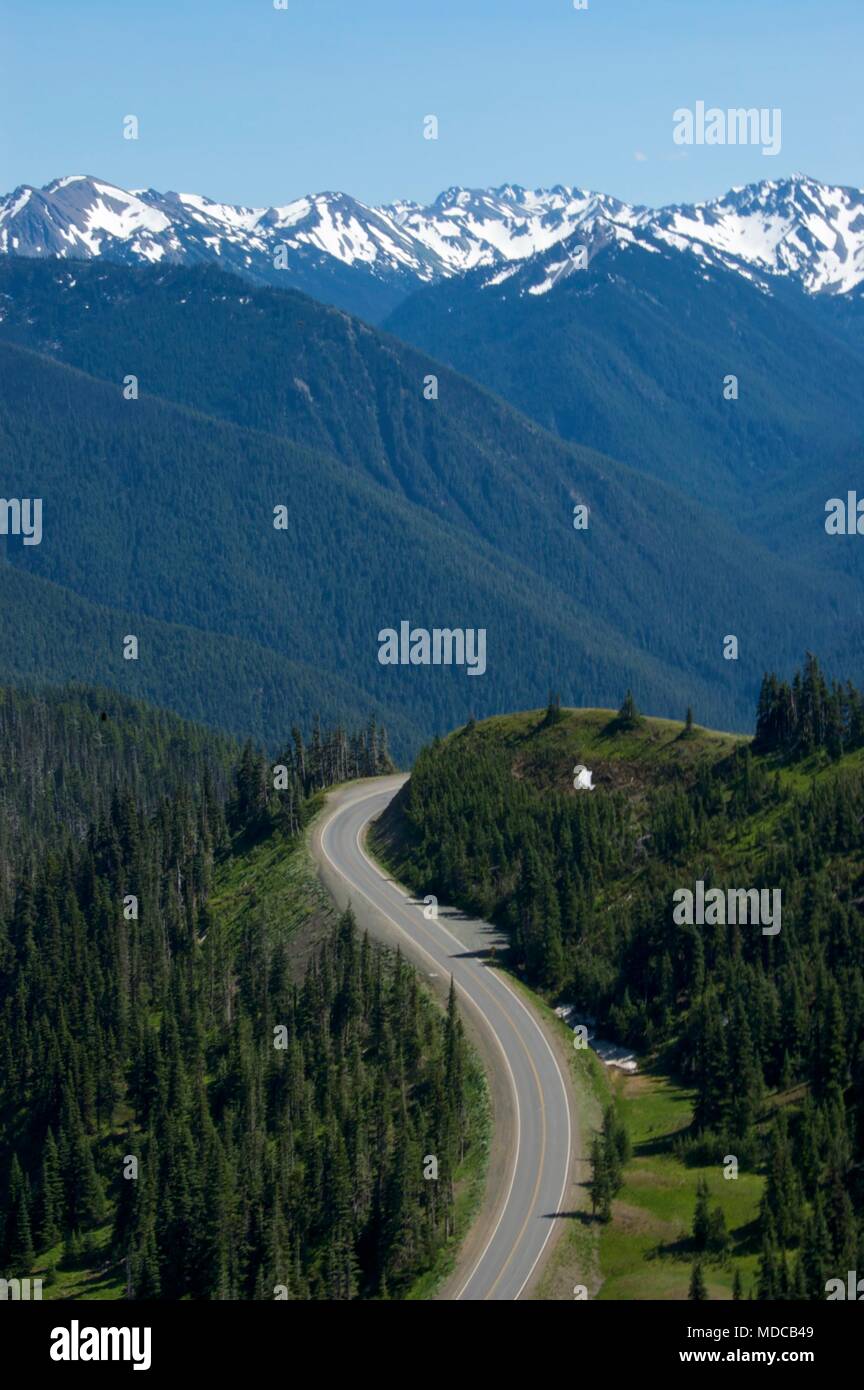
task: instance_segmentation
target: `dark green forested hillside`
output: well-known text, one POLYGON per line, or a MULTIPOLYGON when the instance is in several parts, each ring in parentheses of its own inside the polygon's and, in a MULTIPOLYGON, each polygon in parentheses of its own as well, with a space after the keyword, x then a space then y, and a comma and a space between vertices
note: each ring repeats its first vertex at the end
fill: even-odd
MULTIPOLYGON (((0 628, 0 670, 7 680, 29 687, 42 687, 46 681, 79 682, 85 677, 150 702, 161 702, 185 716, 274 748, 294 710, 308 732, 315 711, 329 724, 344 718, 357 725, 369 717, 377 702, 355 682, 329 674, 255 641, 147 617, 131 610, 85 599, 58 584, 0 562, 0 583, 4 620, 0 628), (123 638, 128 632, 138 635, 141 656, 137 662, 122 660, 123 638)), ((387 708, 394 745, 401 752, 415 744, 419 734, 409 711, 387 708)))
MULTIPOLYGON (((654 708, 673 712, 682 685, 712 723, 740 727, 753 704, 764 658, 788 666, 799 643, 820 641, 828 653, 849 647, 848 615, 857 601, 850 587, 740 534, 736 523, 610 459, 561 442, 477 386, 384 334, 293 293, 255 288, 214 270, 151 270, 92 264, 70 267, 10 259, 0 267, 4 300, 2 363, 11 388, 0 421, 8 457, 6 491, 45 497, 44 539, 38 548, 6 543, 9 561, 89 601, 244 641, 301 665, 298 695, 317 678, 323 709, 330 679, 353 684, 356 704, 386 716, 399 752, 412 752, 420 736, 480 715, 535 702, 537 671, 570 701, 611 699, 636 676, 654 708), (486 626, 489 636, 488 673, 475 682, 422 668, 379 670, 376 632, 404 618, 420 626, 486 626), (741 640, 738 663, 722 660, 722 640, 731 631, 741 640), (86 376, 8 343, 21 343, 88 371, 86 376), (575 504, 590 507, 589 530, 573 530, 575 504), (140 398, 123 399, 123 378, 138 377, 140 398), (288 508, 286 531, 273 531, 273 506, 288 508), (424 381, 438 377, 438 399, 425 399, 424 381), (792 634, 786 615, 794 605, 798 630, 792 634)), ((16 611, 12 666, 54 676, 63 639, 36 654, 33 624, 16 611)), ((176 661, 145 685, 123 687, 200 717, 177 682, 176 661)), ((233 718, 244 716, 238 649, 229 646, 223 703, 233 718)), ((106 653, 90 670, 61 673, 119 685, 106 653)), ((269 716, 271 679, 267 671, 259 721, 269 716)))
POLYGON ((768 675, 763 683, 755 742, 640 716, 632 701, 620 711, 568 711, 558 707, 469 726, 422 752, 407 787, 379 830, 381 846, 401 845, 396 868, 419 893, 432 892, 503 923, 511 933, 513 966, 597 1020, 598 1029, 623 1043, 659 1056, 695 1092, 692 1124, 682 1150, 718 1163, 726 1152, 767 1174, 759 1228, 759 1297, 824 1297, 825 1279, 854 1268, 864 1255, 864 704, 854 685, 827 682, 812 656, 791 684, 768 675), (677 891, 714 888, 781 891, 780 931, 706 914, 705 926, 676 919, 677 891), (593 770, 595 791, 573 791, 573 768, 582 763, 593 770))
POLYGON ((0 896, 2 909, 10 909, 16 869, 50 845, 58 851, 65 836, 71 845, 84 839, 89 825, 108 816, 118 785, 124 785, 144 814, 153 814, 162 798, 177 796, 185 787, 208 788, 210 795, 224 802, 239 748, 231 739, 110 691, 71 686, 45 689, 38 696, 0 686, 0 896))
POLYGON ((563 278, 550 293, 538 296, 526 292, 537 272, 532 262, 498 287, 488 287, 483 271, 418 291, 396 309, 385 326, 405 340, 480 381, 548 429, 610 455, 730 515, 745 533, 758 536, 770 549, 807 554, 824 567, 841 561, 841 547, 827 543, 822 525, 825 500, 857 485, 862 413, 859 391, 862 326, 852 296, 808 295, 792 285, 767 295, 742 276, 703 268, 698 259, 651 243, 648 250, 611 245, 596 251, 587 270, 563 278), (738 378, 737 400, 723 397, 727 374, 738 378))
MULTIPOLYGON (((384 711, 400 752, 407 752, 403 730, 443 727, 471 711, 496 710, 533 686, 532 670, 606 690, 636 666, 663 700, 671 700, 674 680, 657 654, 640 654, 598 615, 483 541, 469 537, 338 461, 261 433, 247 432, 150 398, 126 403, 114 388, 30 353, 0 346, 10 396, 0 406, 0 435, 8 447, 7 487, 10 494, 43 497, 43 540, 30 548, 10 536, 0 582, 13 592, 4 636, 12 673, 96 679, 224 723, 244 700, 242 643, 252 644, 244 694, 263 687, 269 706, 286 657, 301 665, 287 670, 303 696, 321 690, 321 705, 351 680, 348 708, 384 711), (467 679, 464 670, 382 668, 378 661, 377 631, 406 619, 419 625, 485 626, 489 665, 482 679, 467 679), (120 631, 72 603, 74 620, 85 630, 79 669, 73 666, 80 639, 57 622, 56 644, 32 617, 33 594, 20 591, 22 570, 63 588, 47 609, 51 616, 66 592, 118 609, 129 626, 120 631), (142 637, 138 662, 121 659, 124 632, 137 633, 135 612, 147 619, 229 637, 225 660, 216 645, 193 637, 188 646, 199 670, 183 672, 184 633, 157 633, 170 658, 165 664, 142 637), (273 528, 275 505, 288 507, 286 529, 273 528), (282 662, 257 658, 255 647, 277 653, 282 662), (229 697, 218 719, 223 681, 229 697)), ((702 699, 723 702, 706 677, 696 677, 702 699)), ((573 534, 567 513, 559 528, 571 556, 573 534)), ((648 622, 659 635, 665 621, 660 607, 648 622)), ((716 587, 726 595, 731 581, 719 573, 716 587)), ((300 711, 306 725, 317 702, 300 711)))
POLYGON ((322 786, 390 767, 383 729, 315 731, 308 742, 294 729, 280 758, 285 786, 274 792, 271 764, 249 744, 242 749, 160 712, 95 692, 71 691, 39 698, 3 692, 0 717, 6 762, 0 804, 5 895, 0 902, 0 1263, 5 1277, 35 1271, 46 1280, 46 1297, 332 1299, 403 1296, 454 1233, 454 1183, 475 1135, 471 1093, 476 1081, 452 997, 446 1018, 433 1007, 404 963, 358 936, 349 914, 335 922, 320 889, 303 877, 300 835, 322 786), (300 979, 292 942, 300 923, 315 925, 316 944, 300 979), (423 1178, 428 1154, 438 1157, 438 1181, 423 1178))

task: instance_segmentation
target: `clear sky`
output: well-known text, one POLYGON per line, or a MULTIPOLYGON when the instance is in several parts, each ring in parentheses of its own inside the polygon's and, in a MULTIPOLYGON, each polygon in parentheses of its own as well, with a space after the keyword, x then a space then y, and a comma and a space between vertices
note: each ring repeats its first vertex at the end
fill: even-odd
POLYGON ((41 185, 62 174, 91 173, 123 186, 199 192, 225 201, 256 205, 285 202, 306 192, 339 189, 370 203, 409 198, 425 201, 449 186, 577 184, 650 205, 703 198, 744 182, 804 172, 827 181, 864 186, 864 0, 589 0, 588 11, 574 11, 573 0, 287 0, 287 10, 274 10, 273 0, 0 0, 0 192, 22 183, 41 185), (749 147, 676 147, 671 112, 700 100, 710 106, 782 108, 782 151, 772 159, 749 147), (140 119, 140 139, 122 139, 122 119, 132 113, 140 119), (423 140, 422 122, 431 113, 439 120, 439 140, 423 140))

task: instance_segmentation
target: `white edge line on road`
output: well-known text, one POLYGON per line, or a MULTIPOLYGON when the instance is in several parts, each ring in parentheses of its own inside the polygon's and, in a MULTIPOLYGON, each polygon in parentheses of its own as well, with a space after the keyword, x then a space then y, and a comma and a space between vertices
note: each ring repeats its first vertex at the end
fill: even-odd
MULTIPOLYGON (((567 1158, 561 1190, 557 1204, 558 1208, 562 1209, 571 1171, 572 1122, 567 1088, 557 1059, 543 1030, 531 1011, 508 984, 501 973, 496 970, 493 976, 523 1011, 540 1037, 553 1063, 562 1091, 567 1122, 567 1158)), ((515 1296, 518 1300, 531 1278, 537 1265, 543 1254, 554 1229, 551 1223, 549 1229, 529 1272, 515 1296)), ((383 874, 378 865, 368 856, 360 843, 358 830, 357 846, 366 861, 385 882, 396 885, 383 874)), ((466 947, 438 919, 438 930, 447 936, 462 952, 466 947)), ((402 893, 407 898, 409 894, 402 893)))
MULTIPOLYGON (((525 1014, 539 1035, 551 1059, 561 1086, 567 1120, 567 1158, 562 1186, 557 1205, 561 1210, 568 1184, 571 1167, 572 1126, 569 1102, 566 1085, 557 1060, 547 1039, 539 1023, 525 1004, 508 984, 501 973, 496 970, 492 977, 501 985, 525 1014)), ((514 1300, 518 1300, 530 1280, 552 1234, 554 1227, 550 1224, 545 1238, 528 1274, 516 1294, 514 1300)), ((438 925, 440 931, 451 939, 462 951, 466 947, 439 920, 438 925)), ((368 863, 383 877, 379 868, 365 853, 360 845, 358 831, 358 847, 368 863)))
MULTIPOLYGON (((495 1226, 483 1250, 469 1276, 455 1297, 454 1302, 460 1300, 486 1256, 497 1234, 506 1211, 514 1184, 521 1147, 521 1115, 518 1092, 511 1066, 502 1042, 491 1021, 475 999, 471 1002, 484 1020, 502 1055, 509 1078, 515 1104, 516 1118, 516 1149, 506 1196, 503 1203, 495 1226)), ((434 965, 440 965, 429 952, 381 907, 357 884, 353 883, 353 887, 373 908, 383 916, 402 934, 434 965)), ((363 800, 383 794, 378 790, 367 797, 358 797, 347 803, 347 808, 336 808, 321 827, 320 840, 322 852, 333 870, 340 877, 346 877, 328 854, 325 842, 326 836, 340 810, 354 807, 363 800)), ((359 836, 368 821, 357 831, 356 844, 361 857, 386 883, 390 882, 361 846, 359 836)), ((462 944, 454 937, 450 937, 463 949, 462 944)))
MULTIPOLYGON (((570 1108, 567 1088, 557 1059, 546 1036, 538 1022, 522 1000, 515 993, 500 974, 499 981, 525 1012, 538 1032, 551 1058, 561 1085, 567 1120, 567 1158, 562 1186, 557 1205, 560 1211, 563 1207, 564 1199, 570 1178, 572 1159, 572 1129, 570 1108)), ((550 1222, 549 1230, 526 1278, 515 1296, 516 1300, 520 1298, 545 1250, 554 1228, 550 1222)))
MULTIPOLYGON (((496 971, 493 976, 525 1014, 540 1037, 553 1063, 562 1091, 567 1122, 567 1159, 562 1186, 557 1205, 560 1211, 563 1205, 571 1170, 572 1123, 567 1088, 558 1061, 544 1032, 538 1021, 524 1002, 507 983, 502 974, 496 971)), ((550 1224, 549 1229, 529 1272, 515 1296, 517 1301, 530 1280, 552 1234, 554 1227, 550 1224)), ((394 880, 388 878, 366 852, 360 842, 360 833, 358 829, 357 840, 357 848, 369 866, 387 883, 394 887, 398 887, 394 880)), ((437 924, 440 932, 447 936, 463 952, 466 947, 439 919, 437 924)), ((406 898, 410 896, 399 887, 398 891, 406 898)), ((357 798, 353 805, 365 798, 357 798)), ((490 1241, 494 1239, 495 1231, 490 1241)), ((473 1277, 473 1272, 468 1281, 473 1277)))

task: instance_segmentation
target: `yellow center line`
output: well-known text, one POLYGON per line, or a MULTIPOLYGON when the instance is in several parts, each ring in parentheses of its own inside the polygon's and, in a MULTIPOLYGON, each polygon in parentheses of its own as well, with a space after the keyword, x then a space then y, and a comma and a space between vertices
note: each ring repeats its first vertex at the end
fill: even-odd
MULTIPOLYGON (((535 1065, 517 1025, 505 1006, 503 1001, 495 996, 480 976, 475 976, 472 972, 471 977, 474 983, 485 995, 502 1009, 513 1030, 527 1061, 537 1089, 541 1122, 540 1158, 530 1205, 517 1236, 511 1247, 510 1251, 488 1292, 484 1296, 484 1301, 490 1299, 501 1280, 507 1271, 517 1252, 529 1223, 534 1215, 541 1181, 546 1154, 547 1124, 542 1085, 535 1065)), ((355 882, 353 886, 379 911, 403 934, 418 947, 429 960, 436 966, 440 963, 416 941, 414 933, 418 931, 422 932, 427 940, 436 945, 440 944, 432 931, 418 922, 411 932, 405 927, 394 919, 365 893, 361 886, 355 882)), ((506 1199, 494 1231, 477 1264, 457 1297, 459 1298, 476 1273, 494 1239, 507 1206, 518 1166, 518 1161, 521 1149, 521 1123, 519 1129, 519 1140, 508 1192, 506 1199)), ((519 1108, 518 1093, 513 1075, 502 1042, 489 1018, 485 1017, 486 1023, 504 1055, 512 1085, 518 1114, 519 1108)), ((366 863, 386 884, 390 881, 369 857, 360 842, 360 835, 365 828, 365 824, 357 830, 356 845, 366 863)), ((336 811, 322 829, 321 836, 322 850, 333 868, 340 872, 328 854, 324 845, 324 836, 339 811, 336 811)), ((444 926, 439 923, 439 932, 446 936, 463 952, 465 948, 464 944, 444 926)), ((496 975, 494 977, 502 988, 509 994, 513 993, 496 975)), ((371 798, 361 797, 356 800, 348 803, 348 807, 354 808, 360 801, 371 798)), ((382 793, 374 793, 370 795, 379 795, 382 793)), ((568 1171, 569 1169, 569 1152, 568 1154, 568 1171)), ((516 1002, 521 1003, 514 995, 516 1002)), ((565 1089, 565 1105, 567 1103, 565 1089)))

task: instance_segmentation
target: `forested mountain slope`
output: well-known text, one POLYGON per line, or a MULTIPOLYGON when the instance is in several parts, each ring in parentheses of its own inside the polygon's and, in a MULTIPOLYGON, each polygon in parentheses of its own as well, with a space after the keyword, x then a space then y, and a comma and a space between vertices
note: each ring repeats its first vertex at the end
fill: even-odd
POLYGON ((859 383, 862 351, 860 296, 812 296, 789 284, 768 295, 759 283, 651 243, 592 245, 588 268, 567 270, 566 255, 576 253, 578 237, 549 253, 535 257, 498 283, 482 272, 419 290, 390 316, 385 325, 400 337, 471 376, 562 437, 604 452, 723 512, 769 548, 788 554, 803 551, 822 567, 839 560, 839 547, 824 543, 824 501, 856 485, 862 412, 859 383), (795 513, 776 523, 790 494, 799 500, 795 513), (728 397, 728 377, 736 378, 737 397, 728 397))
MULTIPOLYGON (((302 665, 296 679, 313 687, 313 698, 301 713, 305 724, 320 700, 335 704, 331 673, 338 689, 352 681, 347 708, 384 711, 400 752, 408 751, 401 730, 444 727, 453 711, 490 710, 534 686, 534 670, 608 689, 636 666, 665 701, 674 701, 674 677, 654 653, 638 653, 607 622, 486 543, 472 539, 334 459, 262 433, 241 430, 151 398, 128 403, 114 388, 26 351, 2 347, 0 353, 11 394, 0 408, 0 436, 9 450, 8 491, 44 499, 43 542, 30 548, 10 536, 0 577, 20 599, 9 607, 6 640, 13 669, 44 677, 55 673, 55 653, 18 580, 19 568, 87 599, 121 609, 128 626, 94 631, 82 614, 91 650, 99 652, 96 670, 63 667, 62 676, 91 676, 195 713, 214 710, 227 666, 215 645, 191 641, 190 656, 214 654, 212 669, 199 664, 193 685, 182 670, 184 634, 158 631, 173 660, 159 666, 133 616, 229 637, 229 642, 265 648, 302 665), (422 626, 485 627, 489 665, 482 678, 468 679, 464 668, 383 668, 378 660, 378 631, 406 619, 422 626), (123 660, 123 639, 128 632, 140 636, 138 661, 123 660), (273 528, 276 505, 287 507, 285 530, 273 528)), ((252 691, 264 685, 254 653, 245 678, 252 691)), ((277 680, 281 666, 265 659, 263 670, 277 680)), ((570 542, 566 515, 557 525, 564 542, 570 542)), ((228 677, 236 700, 243 672, 228 677)), ((71 634, 61 634, 58 650, 63 652, 71 634)), ((698 682, 708 700, 708 680, 698 682)))
MULTIPOLYGON (((263 692, 253 729, 272 733, 273 684, 287 659, 293 662, 291 692, 320 709, 341 681, 355 687, 346 710, 379 710, 390 724, 397 752, 411 752, 422 734, 535 699, 538 673, 569 699, 611 699, 636 673, 655 707, 675 713, 689 697, 717 724, 743 723, 766 653, 780 666, 791 663, 797 643, 821 638, 825 651, 848 646, 853 593, 841 604, 837 581, 742 537, 730 522, 610 459, 562 443, 464 379, 345 315, 293 294, 254 289, 216 271, 140 271, 92 264, 72 269, 7 261, 0 268, 5 293, 4 334, 88 368, 86 375, 19 346, 0 346, 10 391, 0 416, 9 493, 44 497, 44 535, 39 547, 6 541, 8 560, 84 600, 228 638, 226 667, 207 676, 226 686, 223 723, 245 730, 238 641, 273 652, 249 684, 263 692), (481 680, 429 667, 380 668, 377 633, 404 620, 417 625, 487 629, 488 668, 481 680), (732 631, 740 640, 740 661, 722 660, 722 638, 732 631), (125 400, 122 383, 134 366, 141 397, 125 400), (588 530, 573 530, 574 506, 588 506, 588 530), (424 381, 438 376, 438 399, 425 399, 424 381), (272 527, 275 506, 287 508, 285 530, 272 527), (791 603, 799 616, 794 635, 785 617, 791 603)), ((70 670, 62 634, 46 649, 20 603, 6 671, 99 679, 210 719, 213 700, 193 696, 178 663, 118 675, 113 635, 93 667, 70 670)), ((209 649, 204 635, 191 646, 202 664, 209 649)), ((84 649, 92 652, 99 637, 89 629, 84 649)))
POLYGON ((250 746, 235 750, 229 781, 226 740, 134 703, 69 690, 43 698, 4 693, 0 717, 18 772, 3 788, 4 852, 12 866, 14 897, 0 903, 0 1266, 7 1275, 41 1274, 47 1297, 333 1299, 402 1297, 454 1235, 454 1192, 460 1165, 475 1138, 471 1093, 477 1084, 455 1008, 439 1015, 402 961, 358 938, 349 914, 337 922, 321 890, 303 869, 301 832, 314 808, 316 788, 390 767, 380 731, 316 730, 310 742, 286 733, 284 783, 274 792, 272 765, 250 746), (18 851, 6 832, 34 800, 39 808, 18 851), (317 942, 299 979, 295 949, 299 931, 314 927, 317 942), (422 1158, 431 1150, 439 1160, 438 1182, 425 1181, 422 1158), (79 821, 89 805, 95 814, 82 835, 79 821))
MULTIPOLYGON (((324 680, 319 670, 256 641, 151 618, 132 610, 82 598, 72 590, 8 564, 0 563, 0 583, 4 620, 0 628, 0 668, 6 680, 40 690, 46 682, 78 682, 88 678, 133 696, 170 707, 184 716, 240 736, 250 735, 267 747, 276 745, 293 710, 307 731, 316 712, 329 724, 344 718, 356 724, 366 721, 375 707, 374 698, 348 679, 331 674, 324 680), (123 661, 123 637, 135 633, 146 659, 123 661)), ((416 744, 419 732, 410 715, 391 708, 387 712, 395 747, 403 750, 416 744)))
POLYGON ((144 814, 154 814, 162 798, 201 793, 206 786, 210 796, 225 800, 239 745, 227 737, 111 691, 72 686, 44 689, 38 695, 0 686, 0 842, 0 902, 5 909, 11 907, 16 868, 24 864, 29 853, 39 854, 50 844, 58 852, 65 841, 76 843, 83 839, 89 825, 108 816, 118 786, 125 785, 144 814))
POLYGON ((630 701, 618 712, 551 708, 470 725, 424 750, 400 799, 385 815, 376 835, 392 866, 418 894, 433 893, 503 924, 511 933, 514 968, 595 1019, 601 1034, 656 1055, 695 1091, 689 1146, 719 1165, 725 1152, 768 1175, 761 1218, 759 1297, 825 1297, 824 1280, 854 1268, 864 1252, 864 705, 856 688, 827 682, 812 657, 791 685, 769 676, 762 686, 755 742, 640 716, 630 701), (771 922, 718 909, 682 916, 683 889, 694 895, 703 890, 766 890, 771 922), (595 791, 573 790, 573 770, 582 763, 592 770, 595 791))

